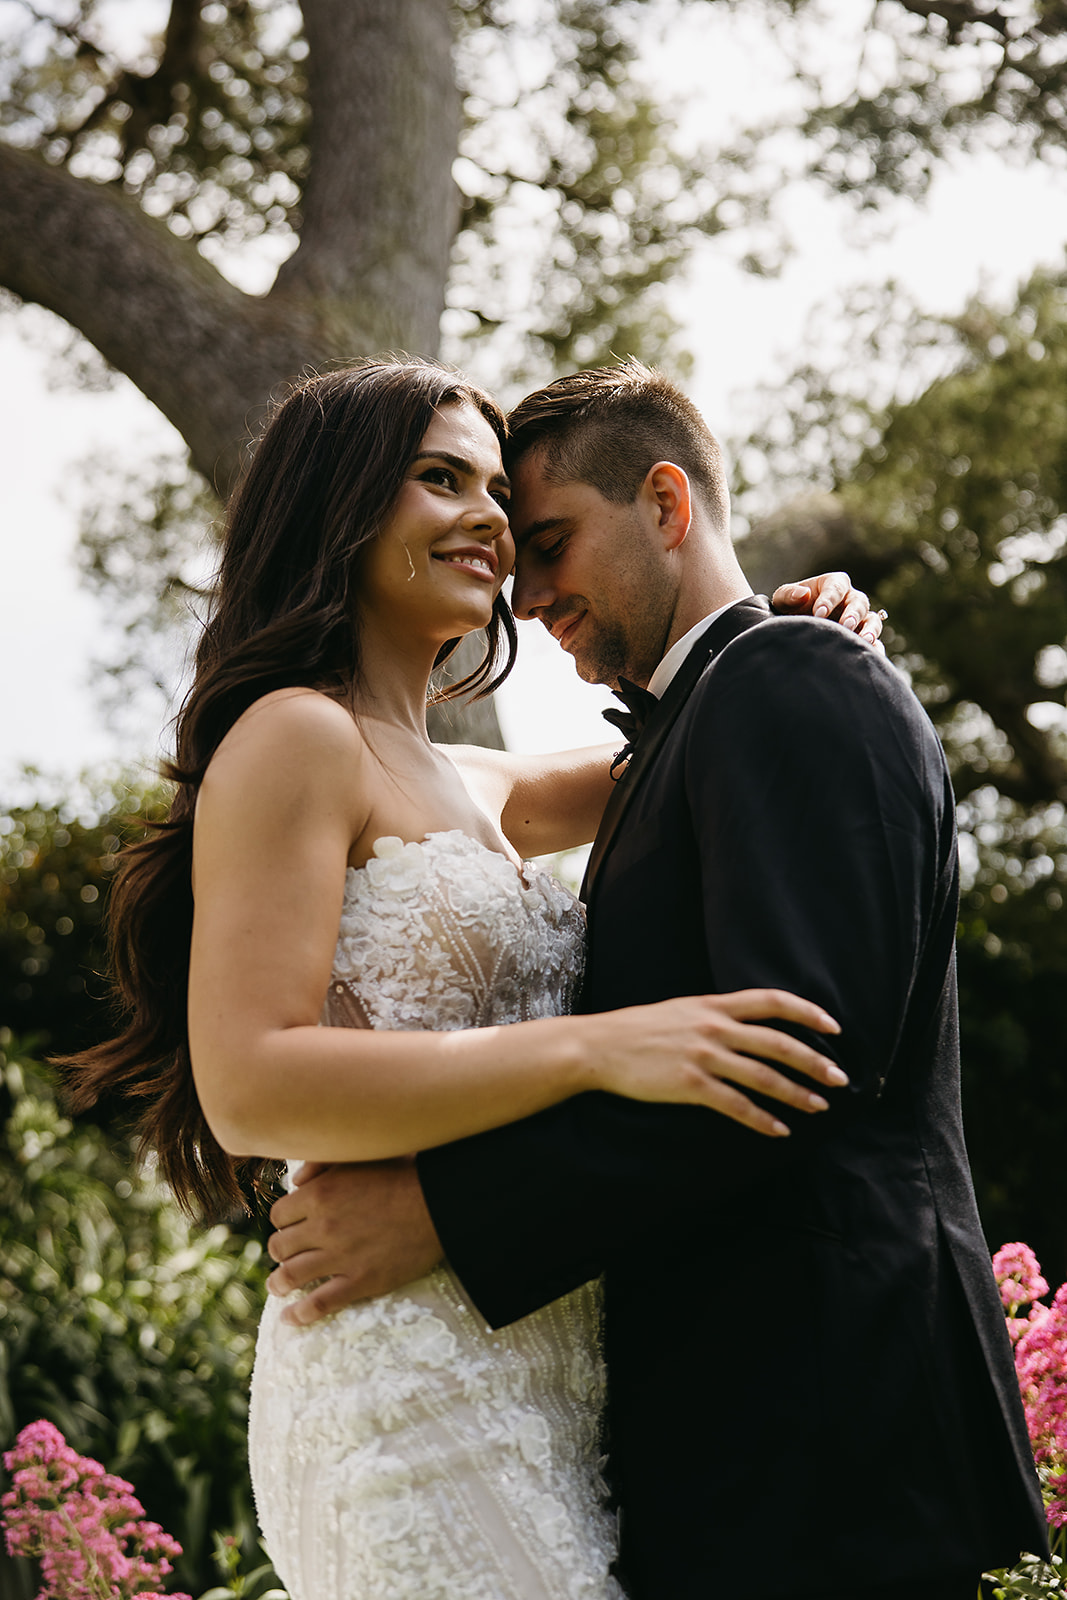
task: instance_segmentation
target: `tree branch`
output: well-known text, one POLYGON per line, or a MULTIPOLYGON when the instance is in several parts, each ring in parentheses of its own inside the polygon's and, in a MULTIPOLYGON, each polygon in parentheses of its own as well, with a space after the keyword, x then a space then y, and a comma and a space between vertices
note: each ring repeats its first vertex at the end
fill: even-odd
POLYGON ((174 108, 174 92, 177 84, 189 82, 195 75, 201 32, 201 0, 172 0, 165 33, 163 51, 155 71, 147 77, 125 72, 112 97, 130 105, 130 115, 122 130, 124 158, 128 160, 133 152, 145 146, 150 127, 168 122, 174 108))
MULTIPOLYGON (((73 177, 30 152, 0 145, 0 284, 58 314, 79 330, 175 424, 190 447, 195 466, 222 492, 229 486, 250 423, 279 383, 311 366, 391 347, 435 353, 459 200, 449 172, 458 132, 459 103, 451 72, 448 0, 306 0, 313 105, 312 158, 300 245, 266 298, 242 294, 205 261, 191 242, 178 239, 117 188, 73 177)), ((174 82, 185 74, 200 28, 199 0, 174 0, 162 60, 140 95, 149 122, 166 115, 174 82)))
POLYGON ((956 39, 966 26, 984 25, 1006 38, 1008 30, 1008 22, 998 9, 979 6, 971 0, 898 0, 904 10, 928 20, 933 16, 938 16, 947 23, 952 37, 956 39))
POLYGON ((264 403, 279 379, 299 371, 306 362, 341 353, 311 317, 295 306, 282 318, 265 302, 235 289, 189 245, 143 214, 133 201, 109 187, 78 179, 32 154, 0 144, 0 282, 24 299, 41 304, 79 329, 115 367, 127 375, 183 434, 199 471, 223 488, 242 447, 250 414, 264 403))

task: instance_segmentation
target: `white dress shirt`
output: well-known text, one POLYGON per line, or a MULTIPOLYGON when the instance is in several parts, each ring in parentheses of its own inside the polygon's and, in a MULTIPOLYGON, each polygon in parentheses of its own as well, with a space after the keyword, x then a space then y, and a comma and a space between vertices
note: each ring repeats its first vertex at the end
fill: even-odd
POLYGON ((648 691, 660 699, 677 673, 693 645, 722 614, 738 602, 734 599, 721 606, 698 622, 671 646, 654 671, 647 685, 648 691))

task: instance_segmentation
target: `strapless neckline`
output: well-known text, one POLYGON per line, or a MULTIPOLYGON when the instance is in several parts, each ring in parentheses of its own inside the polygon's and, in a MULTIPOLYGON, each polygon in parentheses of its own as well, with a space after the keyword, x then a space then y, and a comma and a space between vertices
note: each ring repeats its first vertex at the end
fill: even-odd
POLYGON ((444 1029, 492 1025, 560 1014, 569 1009, 582 974, 584 948, 584 911, 574 895, 541 867, 531 866, 523 876, 508 857, 460 829, 432 831, 419 842, 387 834, 374 841, 373 853, 361 867, 347 869, 339 933, 323 1020, 328 1025, 444 1029))
POLYGON ((498 850, 462 829, 430 830, 418 840, 405 840, 397 835, 380 835, 372 841, 369 859, 357 867, 347 866, 345 876, 366 873, 369 862, 398 856, 410 846, 423 851, 436 841, 451 841, 459 843, 464 847, 470 846, 504 862, 514 873, 520 888, 530 891, 534 886, 534 879, 552 876, 546 870, 525 859, 514 860, 502 850, 498 850), (388 853, 378 851, 381 845, 389 847, 388 853))

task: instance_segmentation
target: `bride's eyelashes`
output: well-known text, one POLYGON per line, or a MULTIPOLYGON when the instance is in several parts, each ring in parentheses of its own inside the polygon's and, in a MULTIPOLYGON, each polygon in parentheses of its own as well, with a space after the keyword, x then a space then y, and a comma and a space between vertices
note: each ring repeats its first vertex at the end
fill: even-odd
POLYGON ((424 482, 447 488, 454 492, 458 489, 458 481, 456 473, 450 468, 442 466, 436 466, 422 469, 417 475, 418 481, 424 482))
MULTIPOLYGON (((448 489, 454 493, 459 493, 461 487, 458 474, 451 468, 446 466, 434 466, 421 470, 417 475, 418 480, 448 489)), ((505 512, 509 512, 511 499, 510 490, 502 488, 490 488, 490 496, 505 512)))

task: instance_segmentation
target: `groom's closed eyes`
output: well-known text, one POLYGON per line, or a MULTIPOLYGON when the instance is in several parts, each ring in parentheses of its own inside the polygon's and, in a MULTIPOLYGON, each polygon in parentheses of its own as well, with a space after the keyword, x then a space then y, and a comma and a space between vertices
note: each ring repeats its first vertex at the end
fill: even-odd
POLYGON ((543 518, 530 524, 516 538, 517 555, 530 557, 542 561, 552 561, 561 555, 574 531, 574 518, 543 518))

